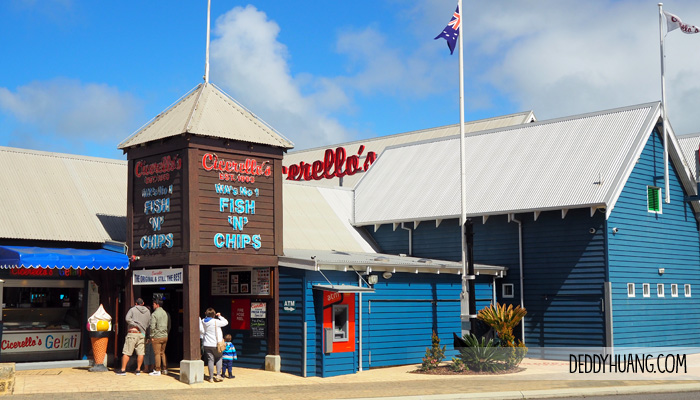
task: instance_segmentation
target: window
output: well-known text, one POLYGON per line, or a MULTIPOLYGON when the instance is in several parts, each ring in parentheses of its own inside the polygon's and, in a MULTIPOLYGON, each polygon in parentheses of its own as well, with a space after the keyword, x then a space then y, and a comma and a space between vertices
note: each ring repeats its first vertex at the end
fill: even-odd
POLYGON ((650 212, 661 213, 661 189, 657 187, 647 186, 647 193, 648 211, 650 212))
POLYGON ((633 283, 628 283, 627 286, 627 293, 628 297, 635 297, 635 284, 633 283))
POLYGON ((348 319, 349 321, 348 305, 333 305, 333 342, 343 342, 348 341, 348 330, 349 326, 348 319))
POLYGON ((664 289, 665 289, 664 284, 657 284, 657 297, 663 297, 665 296, 664 289))
POLYGON ((691 297, 691 285, 689 284, 685 284, 684 287, 684 293, 685 297, 691 297))
POLYGON ((502 297, 505 298, 513 298, 514 296, 514 285, 510 283, 505 283, 507 284, 502 284, 502 297))
POLYGON ((678 297, 678 288, 677 284, 671 284, 671 296, 674 297, 678 297))
POLYGON ((643 297, 650 297, 650 284, 648 283, 644 283, 643 286, 643 297))

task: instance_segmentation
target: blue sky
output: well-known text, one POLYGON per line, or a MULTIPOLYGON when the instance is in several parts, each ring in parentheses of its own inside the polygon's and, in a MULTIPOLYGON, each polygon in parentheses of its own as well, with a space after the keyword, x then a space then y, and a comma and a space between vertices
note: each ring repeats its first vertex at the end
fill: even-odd
MULTIPOLYGON (((211 81, 293 141, 300 149, 458 123, 458 54, 451 56, 443 40, 433 40, 450 19, 456 0, 259 1, 212 0, 211 81)), ((171 1, 101 0, 1 0, 0 49, 0 146, 6 146, 123 159, 119 143, 203 80, 206 26, 206 0, 171 1)), ((659 23, 657 1, 635 0, 505 0, 496 2, 464 2, 466 120, 472 120, 530 110, 541 120, 660 100, 659 23)), ((678 134, 700 132, 700 37, 673 31, 666 38, 666 78, 669 119, 678 134)), ((700 25, 700 2, 692 0, 665 1, 664 9, 678 15, 686 23, 700 25)))

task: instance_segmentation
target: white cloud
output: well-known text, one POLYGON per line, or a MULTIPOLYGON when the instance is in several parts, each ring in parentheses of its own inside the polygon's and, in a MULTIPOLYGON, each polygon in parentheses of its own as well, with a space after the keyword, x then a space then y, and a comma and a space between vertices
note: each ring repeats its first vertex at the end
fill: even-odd
POLYGON ((69 141, 77 143, 83 140, 112 143, 125 137, 125 132, 132 130, 136 121, 143 121, 140 101, 136 100, 132 95, 121 92, 117 89, 103 84, 84 84, 76 80, 62 79, 56 79, 48 81, 35 82, 19 87, 14 92, 6 88, 0 88, 0 110, 12 116, 29 131, 35 131, 39 135, 57 136, 69 141))
MULTIPOLYGON (((471 3, 466 11, 478 16, 465 21, 465 38, 470 48, 477 53, 475 58, 490 61, 480 64, 476 73, 480 80, 495 87, 523 109, 532 109, 540 119, 557 117, 661 100, 658 6, 653 2, 625 1, 593 1, 559 0, 531 2, 513 1, 471 3)), ((700 131, 695 111, 700 101, 700 88, 695 77, 700 76, 700 35, 690 40, 677 30, 666 36, 666 68, 667 104, 670 119, 678 134, 700 131)), ((665 7, 676 5, 691 24, 694 16, 700 21, 700 3, 676 2, 665 7)))
POLYGON ((445 64, 434 63, 434 57, 438 47, 430 40, 424 40, 422 44, 411 51, 402 51, 400 46, 388 40, 386 34, 371 27, 361 29, 344 31, 340 34, 337 43, 337 51, 349 58, 354 74, 338 79, 348 90, 357 91, 367 94, 387 94, 397 96, 397 100, 405 96, 424 98, 444 91, 444 87, 438 83, 444 82, 444 76, 448 73, 445 69, 445 64))
POLYGON ((315 76, 302 71, 293 76, 289 64, 290 55, 285 45, 278 41, 280 27, 263 12, 250 5, 246 7, 237 7, 217 19, 211 46, 211 81, 219 85, 293 141, 298 149, 320 146, 352 139, 357 134, 341 125, 336 116, 361 112, 355 100, 356 94, 370 97, 387 96, 398 103, 405 100, 422 99, 445 91, 444 79, 446 64, 434 63, 434 55, 439 51, 431 39, 407 52, 401 50, 400 42, 391 42, 387 33, 372 27, 346 28, 337 34, 336 51, 345 61, 335 69, 335 76, 315 76))
POLYGON ((289 56, 286 46, 277 40, 280 29, 277 23, 268 19, 266 14, 250 5, 244 8, 236 7, 217 19, 214 30, 214 38, 211 44, 211 80, 226 90, 234 97, 294 142, 298 149, 346 140, 351 134, 333 118, 328 116, 328 112, 348 103, 344 92, 330 80, 304 75, 298 80, 292 76, 288 63, 289 56), (302 94, 302 84, 309 87, 311 94, 302 94))

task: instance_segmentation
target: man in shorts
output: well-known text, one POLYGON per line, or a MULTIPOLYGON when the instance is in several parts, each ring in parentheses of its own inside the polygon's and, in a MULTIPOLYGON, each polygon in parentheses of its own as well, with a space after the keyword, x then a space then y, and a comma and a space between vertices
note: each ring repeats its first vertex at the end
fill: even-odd
POLYGON ((126 316, 127 330, 127 335, 124 343, 121 369, 114 372, 118 375, 126 375, 125 370, 128 362, 135 351, 137 355, 137 366, 135 374, 140 375, 141 366, 143 362, 145 351, 145 339, 146 331, 150 323, 151 314, 148 308, 144 306, 144 301, 140 298, 138 298, 135 305, 128 311, 126 316))

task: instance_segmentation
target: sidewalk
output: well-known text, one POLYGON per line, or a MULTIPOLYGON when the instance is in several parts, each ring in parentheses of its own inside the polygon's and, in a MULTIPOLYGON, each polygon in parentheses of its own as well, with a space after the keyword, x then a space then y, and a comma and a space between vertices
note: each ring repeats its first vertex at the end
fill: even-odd
POLYGON ((17 371, 14 392, 15 397, 47 400, 54 398, 66 399, 125 398, 143 397, 154 398, 183 399, 195 396, 216 396, 228 391, 242 399, 357 399, 382 398, 386 400, 400 396, 411 396, 415 399, 479 399, 538 398, 561 396, 700 390, 700 355, 688 355, 687 373, 671 374, 571 374, 569 362, 526 359, 520 364, 525 370, 514 374, 492 375, 431 375, 409 373, 416 369, 417 365, 373 369, 350 375, 326 378, 310 377, 304 378, 288 374, 249 369, 234 368, 236 379, 227 379, 219 383, 204 383, 189 385, 179 382, 178 369, 170 370, 168 376, 153 376, 143 373, 139 376, 129 372, 126 376, 118 376, 112 372, 92 373, 85 368, 71 368, 17 371))

